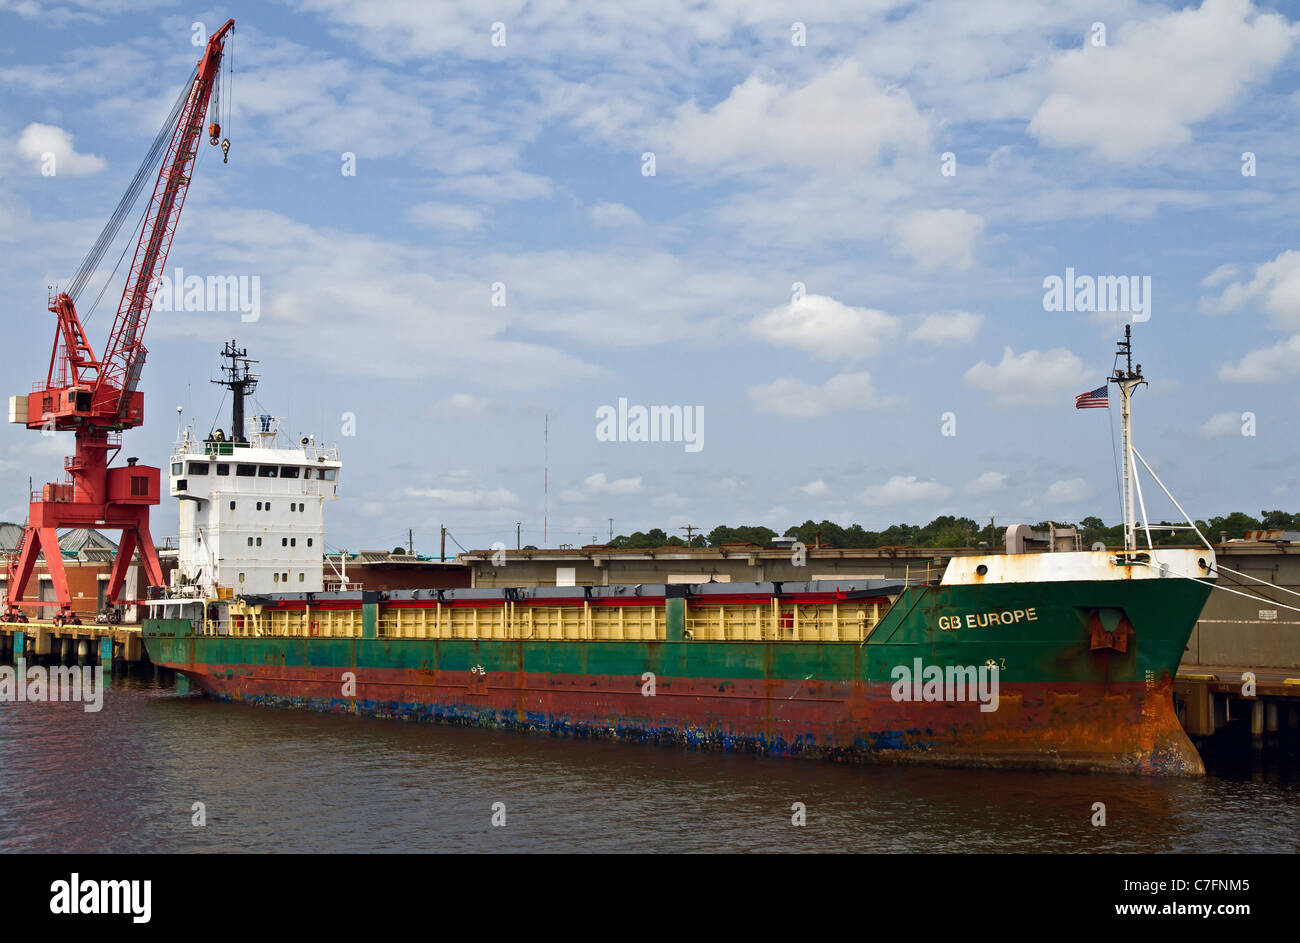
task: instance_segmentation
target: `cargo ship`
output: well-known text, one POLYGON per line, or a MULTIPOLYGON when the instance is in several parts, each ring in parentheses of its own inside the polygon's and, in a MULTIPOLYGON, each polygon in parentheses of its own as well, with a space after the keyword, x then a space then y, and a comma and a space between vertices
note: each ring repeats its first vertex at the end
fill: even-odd
POLYGON ((1123 396, 1126 514, 1126 548, 955 556, 933 577, 786 582, 358 591, 326 584, 320 550, 323 504, 335 497, 341 461, 309 439, 280 446, 270 417, 243 418, 242 394, 253 378, 227 347, 229 385, 235 395, 232 435, 182 436, 171 461, 170 489, 181 501, 180 568, 165 597, 151 600, 143 634, 151 660, 178 672, 207 694, 226 701, 574 736, 825 759, 1184 775, 1204 774, 1204 766, 1176 716, 1171 685, 1192 629, 1213 587, 1213 550, 1154 547, 1139 548, 1132 494, 1141 502, 1131 438, 1130 396, 1145 380, 1129 364, 1111 376, 1123 396))

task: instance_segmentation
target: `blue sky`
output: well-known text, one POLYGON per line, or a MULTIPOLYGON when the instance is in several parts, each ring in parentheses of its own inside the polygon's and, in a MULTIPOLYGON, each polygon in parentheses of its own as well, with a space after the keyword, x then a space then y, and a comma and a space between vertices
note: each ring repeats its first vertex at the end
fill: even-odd
MULTIPOLYGON (((329 547, 390 548, 414 529, 419 550, 435 550, 441 523, 467 548, 543 539, 543 425, 549 415, 549 544, 641 529, 832 520, 875 528, 953 513, 1001 522, 1119 517, 1111 429, 1104 410, 1074 411, 1073 396, 1103 382, 1125 312, 1044 311, 1044 278, 1066 274, 1150 276, 1151 318, 1134 326, 1138 356, 1153 384, 1139 394, 1136 443, 1193 515, 1298 507, 1294 426, 1300 368, 1300 247, 1295 244, 1298 9, 1219 0, 1190 5, 1106 2, 496 3, 237 3, 218 9, 162 3, 0 1, 0 292, 6 395, 43 378, 54 333, 45 286, 67 280, 108 217, 199 52, 190 37, 236 18, 229 165, 205 144, 166 271, 260 278, 259 319, 228 311, 155 311, 148 329, 147 426, 128 434, 127 453, 164 465, 181 405, 202 430, 218 416, 217 351, 232 336, 262 362, 258 401, 298 433, 338 442, 345 464, 340 501, 326 510, 329 547), (597 440, 596 410, 623 397, 633 404, 702 407, 705 446, 597 440)), ((7 425, 0 435, 0 519, 23 520, 27 477, 51 480, 72 444, 7 425)), ((162 505, 154 534, 175 533, 175 506, 162 505)), ((110 320, 101 310, 86 329, 102 347, 110 320)), ((1153 517, 1175 513, 1147 487, 1153 517)))

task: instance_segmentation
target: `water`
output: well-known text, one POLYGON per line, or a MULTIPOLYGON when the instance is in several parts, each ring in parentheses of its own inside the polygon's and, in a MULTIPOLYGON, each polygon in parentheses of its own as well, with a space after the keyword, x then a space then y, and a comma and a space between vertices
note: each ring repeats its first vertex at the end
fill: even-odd
POLYGON ((0 704, 0 852, 417 852, 421 851, 824 852, 1295 852, 1300 841, 1300 777, 1292 770, 1175 780, 1077 774, 855 766, 539 736, 224 704, 147 681, 117 678, 99 713, 85 713, 79 704, 0 704), (806 827, 791 826, 795 801, 806 805, 806 827), (492 826, 493 803, 505 803, 505 827, 492 826), (1106 805, 1106 827, 1090 824, 1097 801, 1106 805), (206 827, 193 825, 195 802, 205 805, 206 827))

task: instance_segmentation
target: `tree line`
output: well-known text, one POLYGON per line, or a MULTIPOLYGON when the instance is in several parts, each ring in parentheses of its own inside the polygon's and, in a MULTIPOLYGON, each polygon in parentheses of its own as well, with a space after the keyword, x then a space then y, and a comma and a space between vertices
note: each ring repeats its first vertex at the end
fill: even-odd
MULTIPOLYGON (((932 548, 978 547, 982 542, 996 548, 1004 541, 1005 528, 963 517, 944 515, 924 525, 896 524, 880 531, 867 530, 858 524, 843 526, 828 520, 817 522, 809 520, 785 529, 783 536, 793 537, 809 547, 817 546, 846 549, 897 546, 932 548)), ((693 534, 689 540, 658 528, 617 536, 606 545, 616 549, 649 549, 667 546, 717 547, 732 543, 769 544, 778 532, 764 526, 737 526, 719 525, 706 533, 693 534)), ((1260 512, 1259 518, 1240 512, 1196 521, 1197 526, 1212 542, 1224 539, 1240 539, 1250 530, 1300 530, 1300 514, 1273 510, 1260 512)), ((1123 545, 1123 524, 1107 526, 1100 517, 1090 516, 1077 521, 1040 522, 1032 526, 1039 531, 1047 531, 1050 526, 1078 528, 1084 548, 1098 542, 1113 545, 1123 545)), ((1158 545, 1197 543, 1194 533, 1185 530, 1169 531, 1155 528, 1184 522, 1152 522, 1152 542, 1158 545)))

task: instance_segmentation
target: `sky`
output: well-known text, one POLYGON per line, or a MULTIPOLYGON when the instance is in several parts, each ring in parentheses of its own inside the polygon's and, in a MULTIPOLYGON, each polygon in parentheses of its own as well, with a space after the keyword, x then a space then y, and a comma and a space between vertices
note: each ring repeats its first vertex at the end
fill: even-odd
MULTIPOLYGON (((810 518, 874 528, 954 514, 998 523, 1121 519, 1116 467, 1117 408, 1075 410, 1074 395, 1103 385, 1125 323, 1150 386, 1136 393, 1135 444, 1193 516, 1300 508, 1294 415, 1300 402, 1300 247, 1296 240, 1299 5, 1206 0, 1199 4, 1056 0, 892 2, 356 3, 328 0, 202 6, 123 0, 0 0, 0 371, 6 396, 44 379, 54 335, 48 287, 66 284, 110 215, 210 34, 231 16, 228 164, 205 142, 165 272, 245 280, 246 311, 179 301, 155 308, 147 328, 146 425, 127 434, 123 455, 165 466, 181 421, 203 432, 230 422, 216 378, 222 343, 235 338, 258 362, 261 382, 251 411, 283 416, 288 433, 337 444, 345 467, 325 520, 327 549, 392 549, 413 531, 416 551, 437 552, 440 525, 452 532, 449 549, 525 544, 585 544, 635 530, 765 524, 779 531, 810 518), (697 422, 675 441, 632 441, 598 422, 620 405, 680 408, 697 422), (1071 301, 1054 305, 1049 287, 1072 272, 1071 301), (1077 294, 1103 278, 1102 304, 1077 294), (1116 285, 1135 288, 1125 311, 1116 285)), ((0 520, 23 521, 28 481, 55 480, 72 441, 7 424, 0 433, 0 520)), ((101 349, 121 287, 106 265, 80 310, 108 285, 86 333, 101 349)), ((176 534, 176 503, 168 498, 153 516, 155 537, 176 534)), ((1151 519, 1178 515, 1147 483, 1151 519)))

